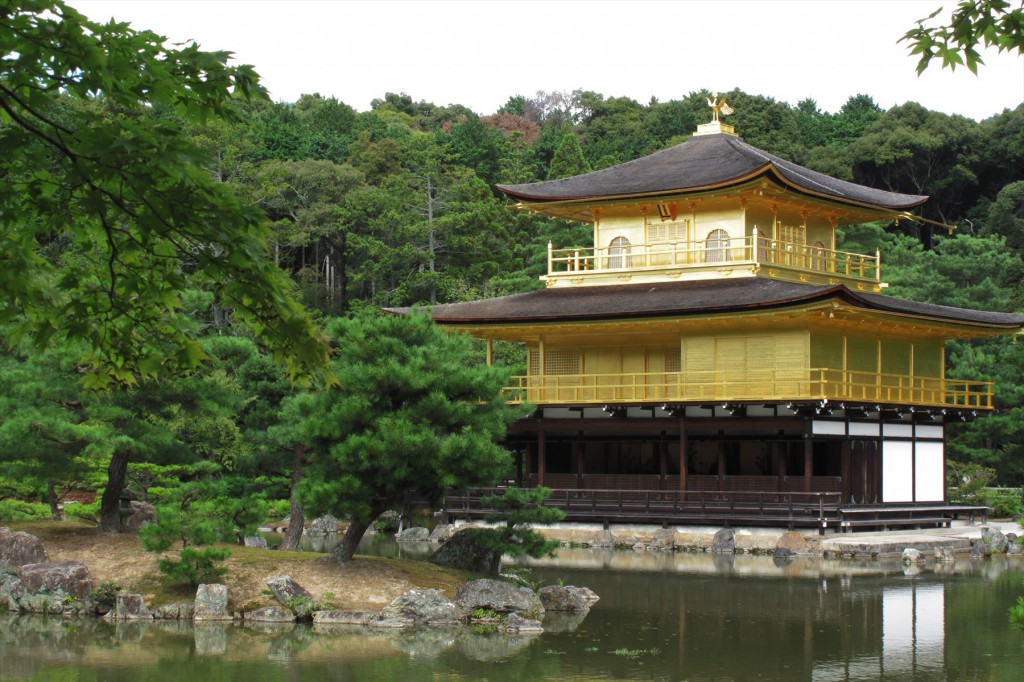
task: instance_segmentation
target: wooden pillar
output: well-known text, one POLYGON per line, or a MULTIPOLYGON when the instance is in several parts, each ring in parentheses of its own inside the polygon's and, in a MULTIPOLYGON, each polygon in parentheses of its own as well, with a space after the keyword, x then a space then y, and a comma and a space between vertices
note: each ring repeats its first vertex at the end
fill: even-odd
POLYGON ((813 455, 813 439, 810 434, 806 434, 804 444, 804 492, 810 493, 812 489, 813 455))
MULTIPOLYGON (((776 464, 778 481, 777 488, 780 493, 785 490, 785 480, 787 468, 787 462, 789 455, 789 442, 781 440, 776 443, 776 451, 779 455, 776 464)), ((783 434, 780 431, 780 439, 783 434)))
POLYGON ((489 338, 486 341, 486 363, 488 367, 493 366, 493 361, 494 357, 493 352, 493 339, 489 338))
POLYGON ((663 430, 661 433, 661 438, 657 444, 659 455, 660 489, 664 490, 666 488, 667 466, 667 457, 668 443, 666 434, 663 430))
POLYGON ((688 463, 687 441, 685 419, 680 417, 678 430, 679 432, 679 450, 680 468, 679 483, 680 497, 681 501, 685 502, 687 485, 688 463))
POLYGON ((577 436, 577 440, 575 444, 576 454, 577 483, 576 486, 579 490, 585 487, 584 478, 585 471, 584 470, 585 465, 584 454, 584 434, 581 430, 577 436))
POLYGON ((851 461, 850 442, 848 438, 843 440, 841 447, 841 483, 842 497, 841 504, 847 504, 852 494, 851 469, 851 461))
POLYGON ((543 486, 546 464, 546 450, 545 435, 541 424, 538 420, 538 439, 537 458, 538 462, 537 473, 537 486, 543 486))
POLYGON ((723 440, 724 434, 723 430, 718 432, 717 449, 717 488, 719 492, 724 491, 724 482, 725 460, 724 445, 723 440))

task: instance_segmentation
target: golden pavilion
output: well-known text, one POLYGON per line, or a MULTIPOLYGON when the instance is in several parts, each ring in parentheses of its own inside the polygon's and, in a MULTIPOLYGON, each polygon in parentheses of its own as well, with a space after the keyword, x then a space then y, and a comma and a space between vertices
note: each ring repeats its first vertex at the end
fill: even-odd
MULTIPOLYGON (((569 520, 794 525, 838 528, 945 525, 958 514, 985 512, 946 504, 944 439, 948 422, 973 418, 994 408, 991 383, 946 378, 945 341, 1020 332, 1024 316, 919 303, 886 296, 879 254, 850 253, 836 249, 837 227, 881 220, 909 220, 927 197, 887 192, 832 178, 752 147, 721 121, 716 116, 682 144, 624 164, 566 179, 499 187, 519 209, 593 225, 593 244, 547 250, 546 288, 529 293, 433 307, 435 322, 488 341, 510 341, 526 345, 528 370, 507 388, 508 401, 533 405, 533 413, 510 428, 507 444, 518 456, 518 485, 554 488, 551 501, 567 510, 569 520)), ((469 496, 448 503, 455 508, 474 509, 469 496)))

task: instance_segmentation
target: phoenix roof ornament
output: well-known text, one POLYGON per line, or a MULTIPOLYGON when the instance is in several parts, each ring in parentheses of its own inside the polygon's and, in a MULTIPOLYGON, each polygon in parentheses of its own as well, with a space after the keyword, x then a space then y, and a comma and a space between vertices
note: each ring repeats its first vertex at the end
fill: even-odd
POLYGON ((723 95, 719 101, 719 93, 715 92, 711 97, 707 97, 708 106, 713 109, 713 115, 712 122, 715 122, 719 121, 719 113, 723 116, 727 116, 734 113, 734 109, 728 105, 726 99, 727 95, 723 95))

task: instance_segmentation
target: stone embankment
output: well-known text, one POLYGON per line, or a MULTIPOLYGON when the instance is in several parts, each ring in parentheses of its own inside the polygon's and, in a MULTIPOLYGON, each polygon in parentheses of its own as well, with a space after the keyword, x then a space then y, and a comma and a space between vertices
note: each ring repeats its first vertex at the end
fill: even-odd
MULTIPOLYGON (((533 528, 549 539, 558 540, 563 547, 622 549, 640 551, 730 553, 764 555, 779 557, 803 556, 829 559, 900 558, 905 549, 914 549, 929 557, 963 554, 979 557, 1001 554, 1024 557, 1024 540, 1018 540, 1019 525, 1011 524, 984 526, 967 526, 913 531, 865 532, 820 536, 813 532, 784 531, 780 529, 699 527, 683 526, 665 528, 637 525, 612 525, 608 528, 593 524, 559 524, 550 526, 537 526, 533 528)), ((429 539, 457 537, 464 529, 487 526, 483 524, 462 523, 452 526, 437 526, 429 539)))
POLYGON ((577 626, 599 597, 586 587, 552 586, 537 591, 503 580, 474 580, 462 586, 451 601, 438 589, 411 590, 397 597, 381 611, 335 611, 327 601, 314 595, 286 575, 274 577, 265 583, 279 605, 243 612, 230 612, 227 586, 220 584, 199 585, 194 601, 148 607, 142 594, 105 594, 93 589, 92 579, 85 564, 77 562, 49 562, 43 544, 33 535, 0 527, 0 605, 13 612, 29 612, 68 616, 93 615, 119 621, 190 620, 194 622, 221 622, 282 623, 312 621, 316 626, 326 628, 338 625, 357 625, 377 628, 396 629, 424 626, 458 626, 466 624, 507 633, 542 633, 547 613, 559 614, 552 619, 558 629, 564 629, 566 620, 557 616, 571 613, 577 626))

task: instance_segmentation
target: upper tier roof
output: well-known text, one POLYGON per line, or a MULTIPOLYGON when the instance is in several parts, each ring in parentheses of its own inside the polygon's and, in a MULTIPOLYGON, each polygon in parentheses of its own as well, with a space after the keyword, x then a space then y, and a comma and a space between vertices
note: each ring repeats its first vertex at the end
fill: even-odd
POLYGON ((727 134, 693 135, 684 143, 629 162, 583 175, 543 182, 514 185, 498 185, 499 189, 516 200, 533 203, 679 194, 719 188, 769 174, 778 182, 802 192, 847 203, 893 210, 906 210, 927 201, 927 196, 900 194, 872 188, 837 179, 790 162, 756 148, 737 137, 727 134))
MULTIPOLYGON (((1009 331, 1024 327, 1024 315, 972 310, 898 299, 886 296, 856 292, 843 285, 814 285, 750 277, 730 280, 683 281, 645 285, 628 284, 599 287, 553 288, 496 298, 434 306, 431 311, 434 320, 440 324, 475 325, 519 323, 587 321, 732 313, 786 307, 838 299, 860 309, 929 319, 935 321, 1009 331)), ((410 308, 389 310, 405 314, 410 308)))

